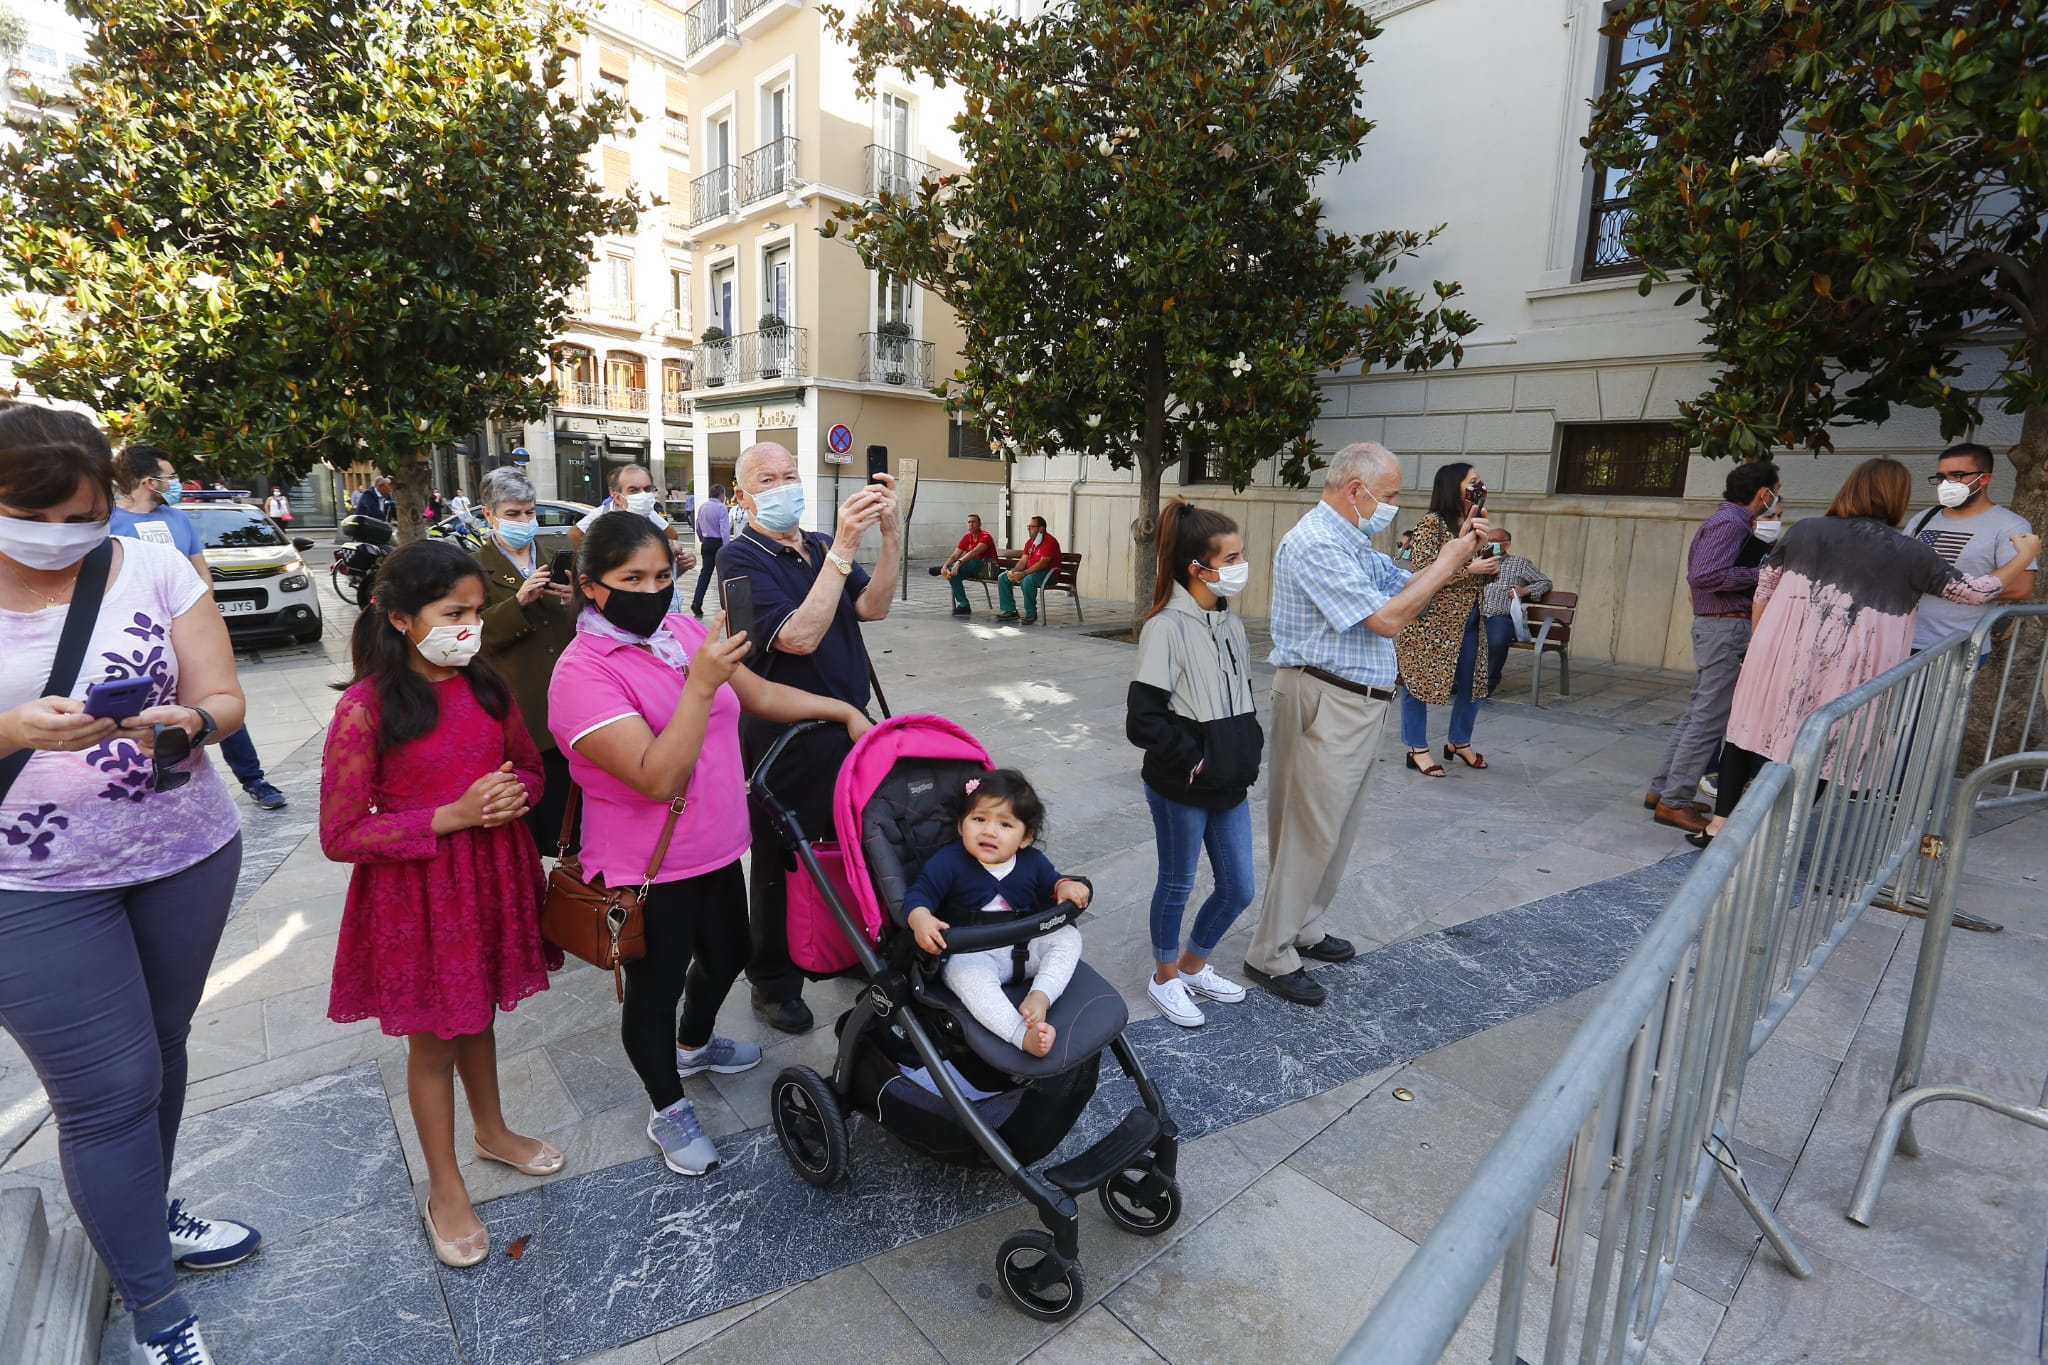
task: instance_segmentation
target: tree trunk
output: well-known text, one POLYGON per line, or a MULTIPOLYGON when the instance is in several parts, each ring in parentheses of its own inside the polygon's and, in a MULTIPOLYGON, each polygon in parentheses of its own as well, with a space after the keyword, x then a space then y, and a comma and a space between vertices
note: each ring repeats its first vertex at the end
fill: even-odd
POLYGON ((1132 626, 1134 635, 1141 625, 1152 600, 1159 550, 1155 533, 1160 510, 1165 448, 1167 377, 1163 338, 1155 333, 1146 346, 1143 423, 1137 461, 1139 474, 1139 509, 1132 525, 1133 543, 1133 603, 1132 626))
POLYGON ((402 544, 423 538, 427 526, 424 511, 431 478, 430 449, 420 448, 403 454, 395 461, 393 497, 397 505, 395 530, 397 543, 402 544))

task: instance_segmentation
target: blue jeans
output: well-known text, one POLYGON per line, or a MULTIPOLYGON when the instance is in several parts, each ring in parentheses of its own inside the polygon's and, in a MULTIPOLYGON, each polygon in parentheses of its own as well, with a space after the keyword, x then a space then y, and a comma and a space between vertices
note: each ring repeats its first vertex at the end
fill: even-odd
MULTIPOLYGON (((1478 706, 1471 695, 1478 641, 1477 613, 1467 622, 1453 682, 1449 738, 1451 744, 1461 746, 1471 742, 1478 706)), ((1414 697, 1405 686, 1400 689, 1401 726, 1404 746, 1411 749, 1428 748, 1428 705, 1414 697)))
POLYGON ((1485 631, 1490 653, 1488 680, 1488 695, 1498 691, 1509 648, 1514 643, 1516 634, 1513 620, 1510 616, 1503 614, 1484 618, 1485 631))
POLYGON ((1179 960, 1182 916, 1193 889, 1200 856, 1206 847, 1214 879, 1214 888, 1197 913, 1186 950, 1206 960, 1255 894, 1251 821, 1248 799, 1226 810, 1211 810, 1170 801, 1146 786, 1145 793, 1155 826, 1159 874, 1151 901, 1150 922, 1155 960, 1164 964, 1179 960))
POLYGON ((216 746, 240 785, 246 787, 264 780, 265 773, 246 725, 220 741, 216 746))

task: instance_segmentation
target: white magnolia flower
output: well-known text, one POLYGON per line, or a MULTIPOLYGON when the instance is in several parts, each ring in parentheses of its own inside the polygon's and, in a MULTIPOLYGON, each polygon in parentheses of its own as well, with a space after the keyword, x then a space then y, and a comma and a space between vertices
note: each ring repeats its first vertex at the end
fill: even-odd
POLYGON ((1244 352, 1241 351, 1227 363, 1233 377, 1241 377, 1250 370, 1251 366, 1244 352))
POLYGON ((1020 385, 1028 383, 1035 374, 1035 369, 1026 369, 1015 375, 1015 382, 1020 385))
POLYGON ((1099 427, 1102 419, 1100 414, 1090 414, 1086 419, 1086 424, 1091 430, 1099 427))
POLYGON ((1139 136, 1139 130, 1133 126, 1123 125, 1115 129, 1114 136, 1120 141, 1129 141, 1136 140, 1139 136))
POLYGON ((373 167, 365 169, 363 173, 363 177, 366 183, 373 185, 377 184, 381 178, 380 172, 373 167))
POLYGON ((1778 146, 1759 156, 1751 156, 1743 158, 1744 164, 1765 169, 1773 169, 1786 164, 1792 159, 1790 151, 1786 147, 1778 146))
POLYGON ((1096 143, 1096 149, 1099 155, 1108 156, 1113 154, 1114 148, 1108 136, 1101 136, 1096 143))
POLYGON ((224 282, 224 278, 207 271, 194 271, 188 279, 189 286, 196 290, 207 292, 216 291, 224 282))

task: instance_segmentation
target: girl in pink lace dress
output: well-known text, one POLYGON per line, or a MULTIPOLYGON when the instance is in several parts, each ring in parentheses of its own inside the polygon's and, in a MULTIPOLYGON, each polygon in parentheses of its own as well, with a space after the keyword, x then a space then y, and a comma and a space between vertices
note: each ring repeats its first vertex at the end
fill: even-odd
POLYGON ((449 1266, 475 1265, 489 1255, 488 1237, 471 1205, 454 1153, 453 1076, 459 1072, 474 1121, 476 1154, 533 1175, 553 1174, 565 1164, 561 1151, 507 1129, 500 1107, 493 1026, 496 1013, 547 987, 549 960, 538 930, 543 877, 538 851, 520 817, 543 788, 542 763, 503 678, 473 658, 480 644, 484 581, 477 562, 453 543, 424 541, 403 547, 384 562, 371 605, 356 622, 352 644, 355 678, 337 705, 324 750, 320 841, 328 858, 355 864, 340 930, 329 1014, 338 1023, 376 1017, 387 1034, 408 1037, 409 1100, 429 1173, 430 1195, 421 1212, 437 1256, 449 1266))

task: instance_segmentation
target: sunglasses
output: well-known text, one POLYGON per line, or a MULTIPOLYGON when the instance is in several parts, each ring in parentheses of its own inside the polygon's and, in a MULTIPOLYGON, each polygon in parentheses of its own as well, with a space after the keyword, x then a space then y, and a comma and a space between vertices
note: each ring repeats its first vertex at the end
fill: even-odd
POLYGON ((1965 483, 1987 476, 1990 471, 1945 471, 1927 476, 1927 482, 1931 485, 1938 485, 1944 482, 1965 483))
POLYGON ((157 794, 176 790, 190 781, 193 774, 188 770, 180 770, 175 766, 191 757, 191 735, 181 726, 153 724, 153 789, 157 794))

